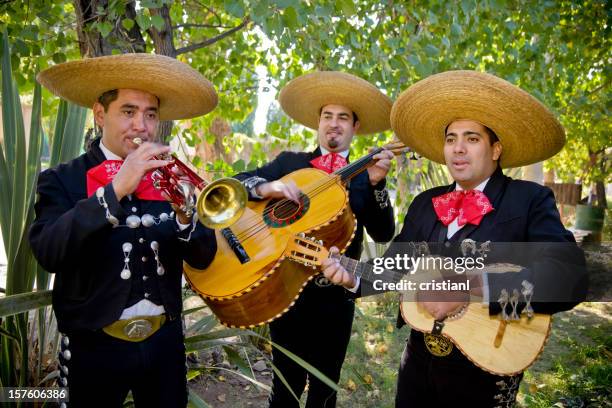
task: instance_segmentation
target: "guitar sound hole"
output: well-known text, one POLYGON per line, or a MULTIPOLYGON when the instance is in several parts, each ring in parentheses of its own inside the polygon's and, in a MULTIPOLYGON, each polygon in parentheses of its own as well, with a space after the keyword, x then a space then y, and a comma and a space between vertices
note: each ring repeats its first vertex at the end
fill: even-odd
POLYGON ((309 197, 302 194, 300 197, 300 204, 284 199, 276 199, 269 202, 264 212, 264 220, 268 226, 277 228, 289 225, 302 218, 304 214, 308 211, 310 203, 309 197))

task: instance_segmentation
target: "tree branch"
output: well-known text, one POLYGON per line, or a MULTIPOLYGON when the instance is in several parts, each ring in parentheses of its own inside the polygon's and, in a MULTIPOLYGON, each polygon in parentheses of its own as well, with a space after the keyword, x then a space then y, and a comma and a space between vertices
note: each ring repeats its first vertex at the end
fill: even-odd
POLYGON ((179 24, 171 27, 174 29, 181 28, 231 28, 228 26, 222 25, 202 24, 187 23, 185 24, 179 24))
POLYGON ((190 46, 183 47, 176 50, 176 55, 180 55, 189 52, 208 46, 223 39, 240 30, 245 27, 251 21, 247 16, 241 24, 218 35, 201 42, 189 45, 190 46))

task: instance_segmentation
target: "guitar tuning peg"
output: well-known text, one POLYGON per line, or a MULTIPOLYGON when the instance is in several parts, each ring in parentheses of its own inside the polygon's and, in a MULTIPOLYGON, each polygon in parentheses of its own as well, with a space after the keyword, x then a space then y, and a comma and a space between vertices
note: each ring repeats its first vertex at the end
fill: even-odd
POLYGON ((303 232, 301 232, 296 235, 300 236, 298 237, 305 238, 305 233, 303 232))
POLYGON ((316 241, 319 245, 323 245, 323 240, 319 240, 317 241, 316 241))

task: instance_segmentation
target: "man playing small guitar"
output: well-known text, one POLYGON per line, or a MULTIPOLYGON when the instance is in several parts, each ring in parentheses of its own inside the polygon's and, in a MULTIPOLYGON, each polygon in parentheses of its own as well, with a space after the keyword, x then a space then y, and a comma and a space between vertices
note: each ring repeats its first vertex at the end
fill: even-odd
MULTIPOLYGON (((586 297, 587 280, 582 251, 576 246, 573 236, 562 226, 552 191, 535 183, 511 179, 502 173, 502 168, 522 166, 543 160, 556 154, 565 143, 564 130, 548 109, 534 98, 514 85, 492 75, 471 71, 451 71, 427 77, 403 92, 393 106, 391 120, 394 131, 404 143, 426 158, 446 165, 455 183, 425 191, 412 201, 401 231, 385 256, 393 257, 402 244, 424 242, 438 248, 459 247, 464 241, 490 243, 493 256, 496 243, 523 243, 524 251, 509 251, 505 260, 522 266, 517 273, 483 273, 470 281, 472 294, 481 294, 491 317, 501 315, 501 319, 520 321, 520 314, 552 313, 571 308, 586 297)), ((425 331, 412 330, 400 365, 396 398, 396 407, 444 407, 457 405, 475 407, 513 406, 523 372, 500 377, 482 369, 467 357, 445 336, 444 320, 461 319, 467 299, 441 298, 419 303, 439 324, 425 331)), ((352 289, 360 283, 334 258, 324 261, 324 275, 333 282, 352 289)), ((364 295, 368 282, 361 281, 360 290, 364 295)))

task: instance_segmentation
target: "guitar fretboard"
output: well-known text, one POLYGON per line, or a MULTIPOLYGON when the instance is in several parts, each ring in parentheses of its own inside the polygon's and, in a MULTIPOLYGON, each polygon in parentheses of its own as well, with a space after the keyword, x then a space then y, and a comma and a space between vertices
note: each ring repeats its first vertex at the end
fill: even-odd
POLYGON ((354 162, 352 162, 340 169, 335 171, 334 173, 340 176, 342 181, 345 182, 360 173, 367 168, 367 167, 373 160, 373 156, 377 154, 383 150, 383 148, 378 147, 368 154, 362 157, 354 162))
POLYGON ((367 263, 358 261, 348 257, 340 255, 337 258, 342 266, 349 272, 369 282, 373 282, 375 280, 381 280, 388 282, 398 283, 403 278, 404 274, 394 271, 384 269, 381 273, 374 273, 374 265, 367 263))

